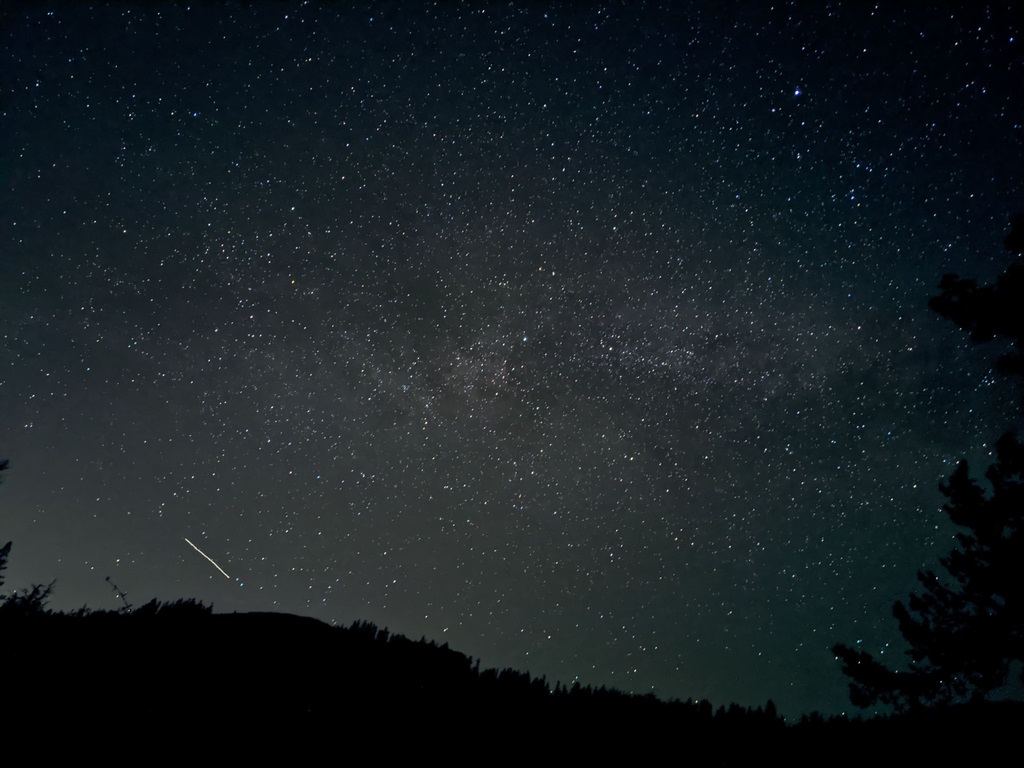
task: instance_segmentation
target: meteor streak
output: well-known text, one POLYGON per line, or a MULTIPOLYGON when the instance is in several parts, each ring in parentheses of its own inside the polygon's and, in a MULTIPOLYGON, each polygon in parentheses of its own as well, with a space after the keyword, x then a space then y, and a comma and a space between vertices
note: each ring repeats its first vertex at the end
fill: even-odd
POLYGON ((186 537, 184 540, 194 549, 214 566, 226 578, 230 580, 230 576, 211 558, 197 546, 186 537))

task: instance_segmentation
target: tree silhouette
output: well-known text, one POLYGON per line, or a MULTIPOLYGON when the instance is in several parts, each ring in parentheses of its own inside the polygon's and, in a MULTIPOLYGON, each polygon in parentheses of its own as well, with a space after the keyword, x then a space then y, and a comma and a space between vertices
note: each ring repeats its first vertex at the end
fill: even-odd
POLYGON ((3 571, 5 571, 7 567, 7 559, 8 559, 11 547, 11 542, 9 541, 2 547, 0 547, 0 586, 2 586, 4 581, 3 576, 3 571))
MULTIPOLYGON (((3 573, 7 567, 7 562, 11 548, 11 543, 9 540, 4 546, 0 547, 0 586, 2 586, 4 582, 3 573)), ((2 472, 8 468, 9 464, 9 460, 0 460, 0 485, 3 481, 2 472)))
MULTIPOLYGON (((54 581, 47 585, 33 585, 32 588, 21 593, 16 591, 8 595, 0 594, 0 618, 14 614, 19 615, 28 615, 42 613, 45 609, 45 605, 53 590, 54 581)), ((6 569, 12 543, 9 541, 0 548, 0 586, 4 584, 3 573, 6 569)), ((9 460, 0 460, 0 473, 8 468, 9 460)), ((0 484, 2 484, 2 473, 0 475, 0 484)))
MULTIPOLYGON (((987 494, 971 477, 967 461, 960 461, 949 479, 939 487, 947 500, 943 507, 953 523, 965 529, 957 535, 959 547, 939 561, 952 578, 944 580, 931 570, 917 573, 924 591, 894 605, 893 612, 909 648, 910 664, 906 670, 891 670, 867 653, 842 644, 833 647, 850 681, 851 702, 864 708, 878 702, 901 710, 980 699, 1006 684, 1013 663, 1024 661, 1024 445, 1010 432, 996 442, 996 461, 985 474, 993 490, 987 494)), ((946 274, 940 284, 941 294, 930 301, 928 306, 970 333, 973 341, 983 342, 998 338, 1009 339, 1013 350, 997 359, 997 369, 1024 378, 1024 222, 1024 216, 1016 216, 1004 244, 1017 258, 993 285, 979 286, 976 281, 946 274)))
POLYGON ((998 338, 1009 339, 1013 345, 1013 350, 997 359, 997 368, 1005 372, 1024 377, 1024 308, 1021 303, 1024 296, 1024 213, 1011 219, 1011 230, 1004 240, 1005 247, 1015 255, 1015 259, 993 285, 979 286, 976 280, 962 278, 954 274, 944 274, 939 286, 941 294, 931 299, 928 304, 932 309, 970 333, 971 339, 977 342, 986 342, 998 338))

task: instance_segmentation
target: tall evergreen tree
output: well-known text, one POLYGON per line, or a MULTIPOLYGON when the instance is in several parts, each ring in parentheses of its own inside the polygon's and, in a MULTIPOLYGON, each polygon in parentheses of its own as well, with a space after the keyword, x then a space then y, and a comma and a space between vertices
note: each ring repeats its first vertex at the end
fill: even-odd
MULTIPOLYGON (((1024 662, 1024 447, 1014 434, 1006 433, 996 442, 996 461, 985 474, 993 489, 988 495, 971 477, 967 461, 960 461, 947 482, 939 485, 947 500, 943 508, 953 522, 964 530, 956 535, 959 546, 940 561, 950 578, 941 578, 931 570, 917 573, 923 591, 893 605, 900 632, 909 645, 910 666, 902 670, 890 670, 867 653, 842 644, 833 647, 850 681, 851 701, 862 708, 878 702, 900 709, 978 699, 1006 684, 1013 662, 1024 662)), ((1024 215, 1015 217, 1004 244, 1016 257, 994 285, 978 286, 977 281, 946 274, 940 284, 941 294, 930 301, 930 307, 969 332, 973 340, 983 342, 998 338, 1010 340, 1012 350, 998 359, 997 368, 1024 379, 1024 215)))

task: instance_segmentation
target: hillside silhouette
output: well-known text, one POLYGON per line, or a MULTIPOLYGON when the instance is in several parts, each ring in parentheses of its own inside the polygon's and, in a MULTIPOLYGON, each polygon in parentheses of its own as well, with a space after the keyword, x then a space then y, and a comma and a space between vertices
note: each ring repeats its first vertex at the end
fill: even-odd
POLYGON ((458 752, 505 744, 511 749, 545 749, 567 754, 644 753, 653 748, 682 749, 705 764, 735 764, 772 754, 785 754, 790 764, 851 764, 898 744, 913 744, 917 755, 948 753, 944 734, 965 728, 988 745, 1010 738, 1024 711, 1016 704, 952 707, 905 716, 867 720, 811 715, 787 725, 769 701, 767 707, 715 706, 706 701, 663 701, 652 695, 631 695, 612 689, 554 684, 513 669, 484 669, 468 655, 424 639, 416 641, 363 621, 339 628, 312 618, 278 613, 218 614, 197 601, 153 602, 131 610, 54 612, 29 599, 6 599, 0 606, 0 641, 6 663, 2 677, 3 698, 27 716, 42 714, 49 725, 93 729, 114 727, 129 741, 158 729, 203 727, 221 736, 271 729, 278 734, 335 734, 362 746, 380 745, 381 729, 401 743, 444 743, 458 752))
MULTIPOLYGON (((84 709, 102 708, 119 719, 172 721, 185 710, 192 717, 215 717, 219 722, 241 721, 306 722, 371 713, 415 721, 439 712, 464 717, 485 713, 496 721, 520 713, 636 720, 655 725, 675 720, 711 720, 714 715, 710 703, 664 702, 651 695, 637 696, 603 688, 551 686, 546 679, 510 669, 484 669, 468 655, 425 639, 413 640, 363 621, 339 628, 312 618, 280 613, 216 613, 197 601, 151 602, 133 610, 58 612, 41 610, 23 600, 0 605, 0 634, 5 654, 46 660, 40 665, 19 665, 5 673, 5 689, 27 704, 59 717, 80 717, 84 709), (122 711, 124 701, 134 702, 129 712, 122 711)), ((770 705, 767 711, 735 708, 721 715, 770 727, 783 723, 770 705)))

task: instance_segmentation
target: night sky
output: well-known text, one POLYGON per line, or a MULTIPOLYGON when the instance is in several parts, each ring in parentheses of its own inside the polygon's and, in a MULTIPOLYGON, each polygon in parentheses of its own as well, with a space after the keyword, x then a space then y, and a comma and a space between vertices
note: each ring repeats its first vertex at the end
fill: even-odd
POLYGON ((1016 392, 990 368, 998 348, 978 346, 926 305, 944 271, 991 280, 1009 261, 1001 245, 1011 215, 1023 209, 1021 25, 1006 5, 819 3, 422 3, 68 4, 3 3, 0 41, 0 456, 11 459, 0 493, 0 541, 13 540, 7 588, 57 580, 51 607, 118 608, 108 575, 134 602, 197 596, 221 611, 282 610, 347 624, 359 618, 551 679, 755 706, 772 697, 783 714, 849 711, 845 682, 830 646, 851 643, 896 664, 902 648, 891 608, 954 544, 937 486, 963 455, 981 470, 995 439, 1015 421, 1016 392))

